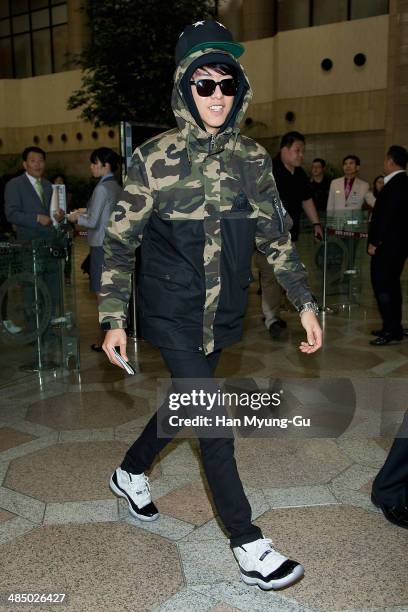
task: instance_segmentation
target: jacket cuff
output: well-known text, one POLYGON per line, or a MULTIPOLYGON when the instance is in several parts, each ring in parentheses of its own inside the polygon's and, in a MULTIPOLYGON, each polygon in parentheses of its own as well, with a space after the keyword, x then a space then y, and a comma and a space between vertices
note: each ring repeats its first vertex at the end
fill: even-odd
POLYGON ((111 330, 114 329, 125 329, 127 325, 127 324, 126 320, 120 319, 110 319, 103 321, 101 324, 101 329, 105 331, 111 330))

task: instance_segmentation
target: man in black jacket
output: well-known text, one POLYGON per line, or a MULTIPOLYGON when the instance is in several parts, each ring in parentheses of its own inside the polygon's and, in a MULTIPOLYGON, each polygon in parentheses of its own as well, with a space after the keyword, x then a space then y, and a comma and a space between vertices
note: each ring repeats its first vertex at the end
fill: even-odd
MULTIPOLYGON (((313 226, 315 238, 323 239, 322 229, 316 208, 312 198, 313 194, 310 182, 302 166, 304 160, 305 138, 302 134, 296 131, 292 131, 283 135, 280 144, 280 151, 273 160, 273 172, 280 198, 293 223, 290 231, 292 243, 296 242, 299 236, 301 216, 303 211, 313 226)), ((283 331, 287 326, 286 322, 280 318, 280 305, 283 293, 282 285, 278 281, 273 267, 262 252, 256 251, 255 261, 261 275, 262 295, 262 308, 265 326, 269 331, 271 338, 278 339, 283 331)))
POLYGON ((383 322, 383 329, 372 331, 373 335, 378 336, 370 343, 375 346, 382 346, 401 341, 403 337, 403 331, 401 323, 402 315, 402 299, 400 279, 408 253, 406 230, 408 223, 408 178, 406 174, 406 168, 408 160, 408 153, 406 149, 398 145, 394 145, 389 148, 384 162, 385 178, 385 184, 375 203, 369 230, 368 243, 368 252, 371 257, 371 279, 373 288, 383 322))

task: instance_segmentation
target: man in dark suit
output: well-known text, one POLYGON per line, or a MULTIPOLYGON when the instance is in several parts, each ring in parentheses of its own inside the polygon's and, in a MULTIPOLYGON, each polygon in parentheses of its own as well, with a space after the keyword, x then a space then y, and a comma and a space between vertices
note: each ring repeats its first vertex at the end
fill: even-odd
MULTIPOLYGON (((8 182, 5 191, 5 209, 7 220, 16 227, 17 237, 20 240, 48 239, 52 237, 53 223, 50 214, 50 209, 52 193, 52 184, 43 177, 45 166, 45 153, 41 148, 32 146, 25 149, 22 154, 24 173, 8 182)), ((59 209, 54 217, 59 222, 65 213, 59 209)))
POLYGON ((403 422, 390 450, 389 454, 383 466, 373 482, 372 493, 371 497, 373 504, 381 509, 386 519, 397 526, 408 528, 408 410, 405 414, 403 422))
MULTIPOLYGON (((52 194, 52 184, 43 177, 45 166, 46 153, 40 148, 32 146, 25 149, 22 154, 24 173, 12 179, 7 183, 5 191, 5 211, 7 220, 15 226, 18 241, 28 242, 36 240, 45 241, 47 245, 52 245, 55 233, 50 211, 52 194)), ((48 255, 43 258, 41 275, 51 297, 51 316, 55 318, 57 310, 59 297, 59 288, 58 265, 55 259, 48 255)), ((26 314, 27 323, 30 329, 35 325, 32 307, 34 300, 34 294, 32 288, 28 286, 25 290, 26 314)), ((53 218, 58 222, 64 217, 64 211, 58 209, 53 218)))
POLYGON ((406 229, 408 225, 408 178, 406 172, 408 153, 404 147, 394 145, 389 148, 384 162, 385 178, 385 184, 376 201, 373 212, 369 230, 368 243, 368 252, 371 257, 371 280, 383 324, 382 329, 371 332, 377 337, 369 343, 376 346, 382 346, 401 341, 403 337, 403 329, 401 324, 402 314, 402 299, 400 279, 408 253, 408 243, 406 237, 406 229))

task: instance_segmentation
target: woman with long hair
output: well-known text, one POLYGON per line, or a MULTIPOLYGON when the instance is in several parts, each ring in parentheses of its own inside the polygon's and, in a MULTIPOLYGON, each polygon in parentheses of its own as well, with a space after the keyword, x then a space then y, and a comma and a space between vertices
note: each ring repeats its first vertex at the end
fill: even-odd
POLYGON ((371 215, 374 205, 379 193, 384 186, 384 175, 378 175, 374 180, 372 190, 368 191, 365 197, 365 201, 362 207, 363 210, 368 210, 371 215))

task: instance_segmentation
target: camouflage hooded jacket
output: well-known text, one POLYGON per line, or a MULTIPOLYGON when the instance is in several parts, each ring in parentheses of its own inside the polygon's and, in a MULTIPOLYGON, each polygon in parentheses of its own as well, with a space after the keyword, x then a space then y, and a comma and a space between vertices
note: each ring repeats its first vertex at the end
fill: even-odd
POLYGON ((217 50, 200 50, 183 59, 176 70, 172 104, 178 127, 151 139, 135 150, 123 193, 112 214, 105 238, 105 260, 99 304, 100 321, 104 330, 125 327, 127 307, 130 295, 130 275, 134 268, 135 249, 141 245, 141 267, 138 282, 138 303, 142 336, 157 346, 208 353, 239 340, 242 334, 248 287, 251 281, 251 258, 254 246, 265 255, 273 266, 278 280, 286 290, 289 298, 297 308, 312 299, 307 283, 306 273, 288 233, 291 222, 281 204, 272 172, 271 158, 264 148, 251 139, 240 134, 239 126, 252 96, 247 78, 238 61, 226 52, 217 50), (213 137, 198 126, 185 102, 180 84, 184 75, 190 78, 192 71, 215 57, 235 64, 246 86, 234 122, 213 137))

